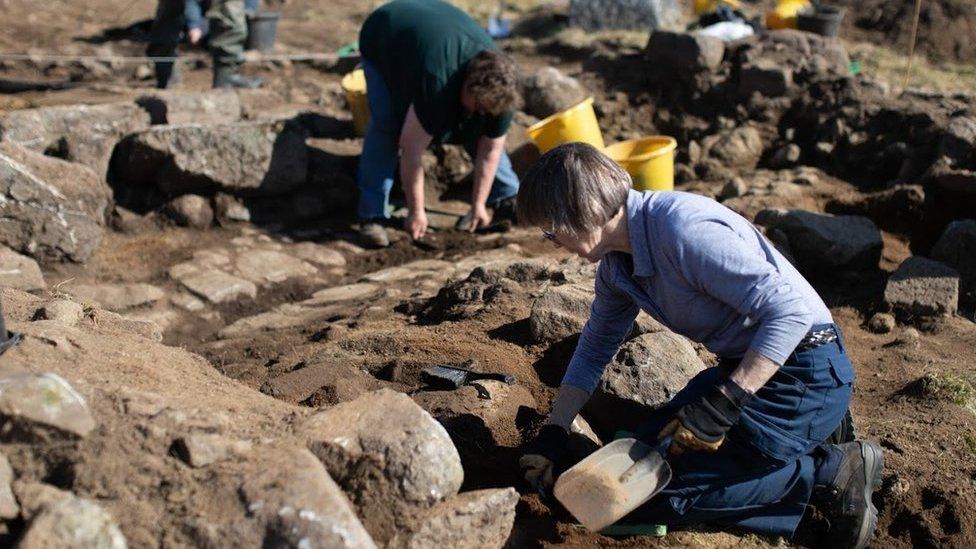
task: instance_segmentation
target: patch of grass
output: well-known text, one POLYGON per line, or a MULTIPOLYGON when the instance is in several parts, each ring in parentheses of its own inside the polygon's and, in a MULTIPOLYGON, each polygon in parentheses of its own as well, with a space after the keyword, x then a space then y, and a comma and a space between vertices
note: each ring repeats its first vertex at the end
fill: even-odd
POLYGON ((970 374, 959 375, 949 374, 934 374, 930 373, 921 379, 921 387, 923 394, 931 398, 952 403, 967 408, 976 414, 976 375, 970 374))
MULTIPOLYGON (((933 64, 922 56, 916 53, 907 87, 932 89, 944 92, 958 92, 971 93, 976 87, 976 64, 933 64)), ((884 46, 860 42, 845 42, 851 58, 860 62, 862 73, 887 82, 894 87, 902 87, 905 83, 905 78, 908 56, 884 46)))

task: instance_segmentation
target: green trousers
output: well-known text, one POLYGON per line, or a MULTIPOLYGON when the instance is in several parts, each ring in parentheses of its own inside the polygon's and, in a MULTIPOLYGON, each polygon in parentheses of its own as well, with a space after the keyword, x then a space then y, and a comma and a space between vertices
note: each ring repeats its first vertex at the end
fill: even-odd
MULTIPOLYGON (((247 37, 247 29, 244 0, 211 0, 206 16, 210 23, 209 47, 214 61, 214 74, 237 72, 244 59, 244 44, 247 37)), ((150 42, 147 52, 147 56, 174 57, 185 26, 184 11, 185 0, 160 0, 150 34, 150 42)), ((161 87, 166 87, 174 74, 174 64, 170 62, 156 62, 157 84, 161 87)))

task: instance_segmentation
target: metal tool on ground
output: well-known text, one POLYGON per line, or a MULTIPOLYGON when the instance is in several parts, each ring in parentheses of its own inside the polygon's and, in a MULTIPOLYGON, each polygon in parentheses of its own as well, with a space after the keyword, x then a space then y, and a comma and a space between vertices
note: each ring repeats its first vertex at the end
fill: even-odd
POLYGON ((666 459, 666 452, 672 440, 669 436, 654 447, 632 438, 618 439, 598 450, 569 469, 558 478, 554 487, 554 493, 559 502, 588 530, 598 532, 615 523, 649 500, 667 486, 672 476, 671 468, 666 459))
POLYGON ((3 315, 2 304, 0 304, 0 355, 4 354, 8 349, 18 344, 21 339, 21 335, 13 332, 8 332, 5 323, 3 315))
POLYGON ((514 384, 516 380, 515 376, 509 374, 476 372, 468 368, 445 365, 437 365, 424 369, 420 379, 431 388, 446 390, 457 389, 472 382, 483 380, 494 380, 503 382, 507 384, 514 384))

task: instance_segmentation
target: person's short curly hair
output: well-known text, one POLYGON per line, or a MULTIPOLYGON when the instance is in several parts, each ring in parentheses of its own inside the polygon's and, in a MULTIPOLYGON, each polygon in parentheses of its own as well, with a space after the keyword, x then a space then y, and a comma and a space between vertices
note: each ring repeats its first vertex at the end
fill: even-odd
POLYGON ((475 98, 480 108, 492 115, 496 116, 513 111, 521 106, 521 99, 518 89, 519 80, 517 67, 511 56, 495 50, 484 50, 471 59, 468 64, 464 81, 463 90, 475 98))

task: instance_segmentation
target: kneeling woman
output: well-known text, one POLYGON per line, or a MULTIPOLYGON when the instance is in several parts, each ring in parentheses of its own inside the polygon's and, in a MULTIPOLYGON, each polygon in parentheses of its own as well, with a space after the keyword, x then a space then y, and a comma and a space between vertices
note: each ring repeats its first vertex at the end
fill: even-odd
POLYGON ((566 372, 548 420, 519 462, 528 482, 546 489, 567 458, 567 429, 597 385, 605 367, 630 330, 640 309, 673 331, 701 343, 721 358, 719 364, 700 373, 664 407, 648 411, 641 437, 653 442, 670 435, 674 478, 666 489, 627 519, 671 525, 710 524, 788 538, 793 535, 812 497, 829 520, 838 544, 862 548, 868 544, 878 518, 870 495, 880 484, 884 458, 876 442, 857 441, 836 445, 825 442, 846 415, 855 374, 830 312, 811 285, 750 222, 709 198, 681 192, 635 192, 628 174, 592 146, 576 143, 561 146, 545 154, 526 176, 517 197, 519 221, 541 228, 546 239, 599 265, 591 314, 566 372))

